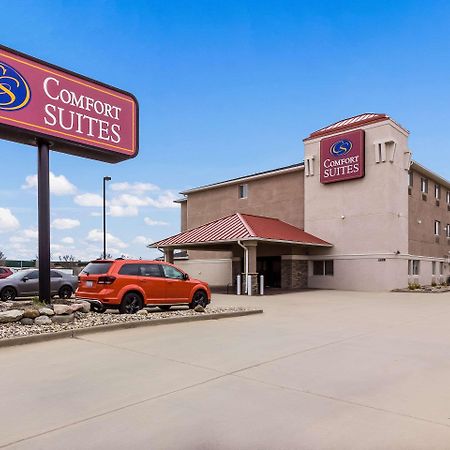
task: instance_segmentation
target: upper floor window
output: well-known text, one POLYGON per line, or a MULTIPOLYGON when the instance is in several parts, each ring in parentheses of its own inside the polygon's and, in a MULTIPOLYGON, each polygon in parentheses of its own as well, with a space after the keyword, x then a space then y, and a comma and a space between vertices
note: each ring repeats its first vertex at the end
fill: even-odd
POLYGON ((413 172, 411 171, 408 172, 409 178, 409 187, 412 187, 413 185, 413 181, 414 177, 413 176, 413 172))
POLYGON ((434 234, 438 236, 440 233, 440 223, 441 225, 440 221, 435 220, 434 225, 434 234))
POLYGON ((446 237, 449 238, 450 238, 450 224, 447 224, 446 229, 446 237))
POLYGON ((436 184, 435 185, 435 197, 436 199, 440 199, 441 195, 441 190, 440 185, 436 184))
POLYGON ((428 179, 422 177, 421 180, 421 192, 424 193, 428 193, 428 179))
POLYGON ((242 184, 240 185, 239 186, 239 197, 240 199, 247 198, 248 196, 248 184, 242 184))
POLYGON ((448 204, 450 204, 450 191, 447 191, 446 196, 447 205, 448 204))

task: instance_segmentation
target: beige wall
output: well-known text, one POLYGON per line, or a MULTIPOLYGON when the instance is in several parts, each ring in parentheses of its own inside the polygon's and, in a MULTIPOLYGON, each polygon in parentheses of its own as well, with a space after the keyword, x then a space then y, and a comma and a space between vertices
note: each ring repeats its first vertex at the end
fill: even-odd
POLYGON ((450 248, 450 239, 447 239, 445 232, 446 225, 450 223, 450 212, 446 200, 446 195, 447 189, 441 185, 441 196, 438 207, 436 204, 434 185, 439 182, 412 169, 413 179, 413 185, 410 189, 409 202, 409 253, 413 255, 424 256, 430 256, 438 258, 448 257, 450 248), (428 178, 428 193, 423 199, 421 191, 421 177, 428 178), (434 231, 434 221, 438 219, 441 223, 441 230, 438 243, 434 231))
POLYGON ((187 201, 182 201, 184 202, 180 202, 180 217, 181 221, 180 225, 181 231, 186 231, 187 229, 187 201))
POLYGON ((305 177, 305 230, 335 245, 327 253, 327 257, 335 260, 335 275, 331 277, 310 277, 310 286, 343 289, 372 290, 385 290, 407 285, 408 225, 408 196, 407 191, 409 160, 407 133, 391 120, 361 127, 365 132, 365 176, 359 179, 326 184, 320 184, 320 138, 305 142, 305 159, 314 157, 314 175, 305 177), (395 152, 393 152, 394 145, 389 144, 385 162, 375 162, 375 143, 395 142, 395 152), (387 260, 384 264, 377 262, 380 255, 387 260), (398 251, 402 256, 390 259, 398 251))
POLYGON ((210 284, 210 286, 225 286, 231 283, 232 271, 232 263, 231 259, 210 259, 206 260, 181 260, 176 262, 177 266, 189 274, 191 278, 197 278, 210 284))

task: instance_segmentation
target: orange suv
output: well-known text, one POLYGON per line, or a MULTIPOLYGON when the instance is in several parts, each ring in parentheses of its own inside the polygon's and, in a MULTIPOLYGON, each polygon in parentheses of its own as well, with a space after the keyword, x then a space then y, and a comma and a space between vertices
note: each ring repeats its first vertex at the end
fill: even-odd
POLYGON ((210 303, 211 292, 208 284, 196 279, 192 279, 184 272, 171 264, 157 261, 131 260, 97 260, 89 263, 82 271, 79 276, 79 284, 76 293, 76 297, 90 302, 94 311, 103 312, 108 308, 118 308, 121 313, 133 314, 145 306, 157 306, 164 311, 169 310, 172 305, 188 305, 190 309, 198 305, 205 307, 210 303))

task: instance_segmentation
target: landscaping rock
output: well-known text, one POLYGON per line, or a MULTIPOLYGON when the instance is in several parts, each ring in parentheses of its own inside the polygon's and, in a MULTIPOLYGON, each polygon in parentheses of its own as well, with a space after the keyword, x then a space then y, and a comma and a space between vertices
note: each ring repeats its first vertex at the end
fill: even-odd
POLYGON ((40 316, 35 319, 34 320, 34 324, 39 325, 51 325, 52 323, 51 319, 48 316, 44 315, 42 316, 40 316))
POLYGON ((148 315, 148 311, 144 309, 139 310, 136 314, 141 315, 148 315))
POLYGON ((12 303, 14 302, 0 302, 0 311, 8 310, 12 308, 14 304, 12 303))
POLYGON ((59 304, 55 304, 53 307, 54 313, 57 315, 72 314, 73 312, 71 306, 59 304))
POLYGON ((35 319, 35 318, 40 316, 39 310, 27 308, 29 309, 25 309, 23 313, 23 318, 35 319))
POLYGON ((31 318, 22 318, 20 321, 21 324, 24 325, 32 325, 34 324, 34 320, 31 318))
POLYGON ((0 323, 6 323, 19 321, 23 316, 23 310, 19 310, 15 309, 17 310, 12 310, 1 312, 0 313, 0 323))
POLYGON ((68 323, 69 323, 73 322, 75 317, 74 314, 68 314, 70 315, 64 314, 66 315, 56 315, 52 316, 51 321, 51 322, 59 324, 68 323))
POLYGON ((75 303, 71 305, 70 306, 70 307, 72 311, 72 312, 81 311, 83 308, 83 304, 79 303, 75 303))
POLYGON ((80 304, 84 307, 80 310, 84 313, 89 313, 91 309, 91 304, 88 302, 81 302, 80 304))
POLYGON ((200 305, 196 305, 194 309, 195 313, 196 312, 202 313, 206 311, 205 310, 204 307, 200 305))
POLYGON ((42 307, 44 308, 40 308, 39 311, 40 315, 52 316, 56 313, 53 310, 53 309, 46 307, 42 307))

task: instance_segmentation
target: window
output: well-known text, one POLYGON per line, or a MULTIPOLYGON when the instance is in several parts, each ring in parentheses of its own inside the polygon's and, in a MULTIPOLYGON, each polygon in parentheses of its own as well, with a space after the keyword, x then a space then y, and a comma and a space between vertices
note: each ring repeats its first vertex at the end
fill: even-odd
POLYGON ((412 275, 419 275, 420 273, 420 261, 417 259, 413 259, 412 262, 412 275))
POLYGON ((25 275, 27 278, 31 280, 32 279, 38 279, 39 277, 39 271, 35 270, 33 271, 32 271, 25 275))
POLYGON ((240 199, 247 198, 248 196, 248 185, 246 184, 243 184, 239 185, 239 197, 240 199))
POLYGON ((408 260, 408 275, 419 275, 420 263, 420 261, 418 260, 408 260))
POLYGON ((414 177, 413 176, 413 172, 411 171, 408 172, 409 176, 409 187, 413 187, 413 181, 414 177))
POLYGON ((165 265, 161 266, 163 267, 164 274, 166 278, 179 279, 184 279, 184 277, 183 273, 171 266, 165 265))
POLYGON ((440 269, 440 275, 442 276, 444 273, 444 263, 442 262, 439 263, 440 269))
POLYGON ((449 204, 450 206, 450 191, 447 191, 446 196, 446 200, 448 205, 449 204))
POLYGON ((313 261, 313 275, 320 276, 324 275, 333 276, 334 274, 334 261, 332 260, 321 260, 319 261, 313 261))
POLYGON ((52 270, 50 272, 50 277, 53 278, 62 278, 62 274, 59 272, 52 270))
POLYGON ((436 261, 432 261, 432 275, 436 275, 436 261))
POLYGON ((138 264, 124 264, 120 269, 118 273, 120 275, 124 275, 135 276, 139 275, 139 269, 140 265, 138 264))
POLYGON ((421 180, 421 192, 424 193, 428 193, 428 179, 422 177, 421 180))
POLYGON ((435 220, 434 225, 434 234, 438 236, 440 235, 440 221, 435 220))
POLYGON ((145 277, 163 277, 163 274, 161 270, 161 265, 157 264, 142 264, 138 267, 140 267, 140 271, 139 275, 145 277))
POLYGON ((435 197, 436 199, 440 199, 441 195, 441 191, 440 186, 441 185, 435 184, 435 197))
POLYGON ((450 238, 450 224, 447 224, 446 229, 446 237, 449 238, 450 238))
POLYGON ((81 273, 84 274, 89 275, 106 274, 109 270, 112 265, 112 262, 102 263, 104 262, 91 262, 83 269, 81 273))

